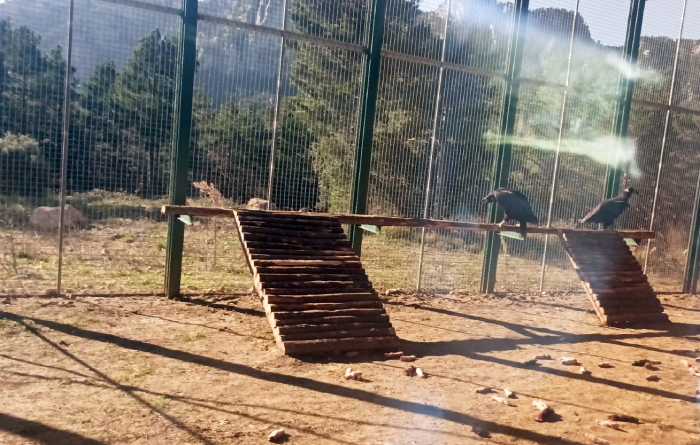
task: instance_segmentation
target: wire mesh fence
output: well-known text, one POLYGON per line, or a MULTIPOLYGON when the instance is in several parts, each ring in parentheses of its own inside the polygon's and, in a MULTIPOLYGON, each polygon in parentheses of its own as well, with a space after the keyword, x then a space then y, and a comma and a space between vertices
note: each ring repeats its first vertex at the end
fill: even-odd
MULTIPOLYGON (((621 161, 624 185, 640 190, 618 227, 656 230, 657 239, 634 248, 655 286, 662 290, 681 290, 700 171, 696 142, 700 120, 700 1, 674 0, 662 7, 650 1, 644 12, 637 69, 625 54, 630 3, 584 0, 529 2, 528 26, 516 36, 519 2, 448 0, 388 0, 368 193, 369 213, 487 223, 487 208, 480 200, 493 188, 496 156, 505 141, 513 146, 507 184, 526 193, 542 226, 572 227, 605 196, 608 175, 621 161), (515 38, 524 39, 514 135, 502 135, 515 38), (628 139, 620 146, 617 131, 626 80, 635 81, 628 139)), ((69 0, 7 0, 0 4, 0 269, 1 293, 38 292, 57 287, 58 237, 55 207, 60 204, 63 124, 68 123, 66 201, 69 205, 63 243, 63 288, 77 293, 162 290, 167 225, 158 208, 168 200, 180 58, 181 0, 74 0, 73 39, 68 41, 69 0), (69 80, 70 113, 63 113, 65 79, 69 80), (71 70, 67 68, 66 51, 70 43, 73 57, 71 70)), ((200 0, 188 194, 190 204, 349 213, 354 184, 359 120, 372 9, 371 0, 200 0)), ((484 258, 484 234, 449 230, 387 228, 364 236, 363 257, 369 276, 381 288, 416 288, 435 291, 478 290, 484 258)), ((232 221, 195 218, 185 232, 183 291, 248 289, 250 280, 232 221)), ((578 290, 578 283, 557 238, 531 235, 525 241, 501 237, 496 290, 578 290)))

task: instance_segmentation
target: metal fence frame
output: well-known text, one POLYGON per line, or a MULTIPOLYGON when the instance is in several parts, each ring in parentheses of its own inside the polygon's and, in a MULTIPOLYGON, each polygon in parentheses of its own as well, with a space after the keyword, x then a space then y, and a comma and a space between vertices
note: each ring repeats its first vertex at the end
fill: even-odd
MULTIPOLYGON (((493 72, 446 62, 445 51, 450 7, 444 21, 445 31, 439 61, 403 54, 383 49, 384 28, 387 0, 371 0, 368 19, 369 32, 364 46, 286 30, 288 0, 284 4, 281 30, 198 13, 198 0, 182 0, 182 9, 156 5, 138 0, 99 0, 103 2, 149 10, 181 17, 182 21, 176 106, 176 119, 169 200, 172 205, 185 205, 190 153, 193 97, 197 49, 196 44, 198 22, 202 21, 239 29, 256 31, 281 37, 281 53, 276 85, 269 179, 268 202, 271 202, 272 185, 275 168, 276 141, 280 126, 280 104, 283 97, 283 66, 286 40, 303 41, 365 53, 365 66, 359 112, 351 212, 359 214, 366 213, 380 67, 382 58, 400 59, 439 67, 438 85, 430 139, 430 151, 423 216, 428 217, 439 110, 445 69, 504 78, 506 83, 499 134, 500 139, 495 156, 492 174, 494 188, 507 185, 512 149, 510 138, 514 133, 520 85, 526 83, 564 89, 560 120, 565 118, 571 59, 579 0, 577 0, 570 41, 566 80, 562 85, 522 77, 523 45, 529 14, 529 0, 515 0, 514 14, 505 73, 493 72)), ((684 0, 668 101, 660 103, 633 98, 634 78, 620 77, 618 96, 601 95, 615 100, 617 104, 613 135, 621 140, 627 137, 632 103, 664 110, 666 114, 650 224, 653 231, 656 205, 670 119, 672 111, 700 116, 700 111, 674 105, 674 94, 687 0, 684 0)), ((168 222, 164 292, 170 296, 179 295, 183 253, 184 224, 172 215, 168 222)), ((683 292, 695 294, 700 270, 700 179, 699 175, 694 201, 693 219, 688 242, 688 254, 683 283, 683 292)), ((67 69, 64 96, 62 156, 60 191, 61 217, 59 225, 59 250, 57 292, 61 291, 64 235, 63 212, 66 196, 66 166, 69 148, 68 131, 70 116, 70 92, 71 72, 67 69)), ((631 0, 622 60, 636 68, 646 0, 631 0)), ((481 286, 482 292, 494 292, 500 244, 498 234, 491 232, 486 237, 483 259, 481 286)), ((608 169, 605 190, 606 197, 614 196, 620 188, 622 170, 616 163, 608 169)), ((549 196, 546 226, 550 227, 557 186, 557 174, 560 152, 557 148, 549 196)), ((68 66, 71 66, 74 0, 71 0, 68 21, 68 66)), ((362 244, 362 228, 351 225, 349 235, 353 247, 359 254, 362 244)), ((423 228, 416 286, 421 287, 426 232, 423 228)), ((548 240, 545 240, 539 289, 544 287, 548 240)), ((490 209, 489 220, 496 223, 503 215, 495 206, 490 209)), ((561 144, 563 128, 560 124, 557 147, 561 144)), ((645 269, 648 261, 649 243, 646 247, 645 269)))

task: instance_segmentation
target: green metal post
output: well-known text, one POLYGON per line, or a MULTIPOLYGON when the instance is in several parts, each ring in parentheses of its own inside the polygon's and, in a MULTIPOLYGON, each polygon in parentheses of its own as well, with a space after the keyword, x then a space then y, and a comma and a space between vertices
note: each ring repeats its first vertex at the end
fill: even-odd
MULTIPOLYGON (((171 205, 186 205, 190 151, 194 82, 196 63, 196 46, 198 11, 198 0, 183 0, 183 17, 180 35, 179 68, 179 81, 176 95, 175 132, 173 144, 170 184, 170 197, 169 201, 171 205)), ((178 215, 170 215, 168 223, 168 227, 164 292, 171 298, 179 295, 180 291, 184 234, 184 223, 178 219, 178 215)))
MULTIPOLYGON (((631 69, 636 67, 638 57, 645 4, 646 0, 631 0, 623 58, 623 65, 631 69)), ((613 136, 620 144, 619 148, 628 137, 629 124, 634 88, 634 78, 623 75, 620 80, 619 99, 613 136)), ((612 155, 613 164, 608 167, 608 174, 606 182, 605 197, 610 198, 618 194, 622 177, 623 168, 617 164, 618 160, 618 154, 617 150, 612 155)))
MULTIPOLYGON (((527 26, 529 4, 529 0, 516 0, 515 7, 515 15, 506 71, 506 91, 500 129, 501 140, 498 147, 495 160, 493 180, 494 188, 503 187, 507 185, 510 170, 512 146, 512 137, 514 132, 519 93, 520 79, 524 49, 524 38, 527 26)), ((481 283, 481 292, 490 293, 494 290, 500 243, 500 236, 494 232, 489 232, 486 238, 481 283)), ((502 210, 495 205, 491 205, 488 219, 492 223, 498 222, 503 216, 502 210)))
MULTIPOLYGON (((369 43, 363 82, 363 88, 360 105, 355 168, 351 207, 351 214, 365 214, 367 210, 367 202, 369 183, 375 114, 377 101, 381 58, 381 51, 383 43, 386 6, 386 0, 373 0, 369 22, 369 43)), ((358 225, 350 228, 349 238, 354 250, 360 255, 362 242, 362 231, 358 225)))
POLYGON ((690 236, 689 240, 688 251, 684 276, 683 288, 683 292, 687 294, 696 294, 699 275, 700 261, 699 255, 700 247, 700 174, 696 186, 695 201, 693 213, 693 217, 690 236))

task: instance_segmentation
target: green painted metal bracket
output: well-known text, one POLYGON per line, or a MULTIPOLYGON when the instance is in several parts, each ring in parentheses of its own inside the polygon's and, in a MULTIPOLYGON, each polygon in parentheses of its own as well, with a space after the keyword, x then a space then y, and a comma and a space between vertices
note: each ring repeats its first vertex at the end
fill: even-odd
MULTIPOLYGON (((623 65, 630 67, 635 67, 637 63, 640 43, 644 11, 646 0, 631 0, 623 58, 623 65)), ((618 105, 613 135, 616 140, 622 144, 628 137, 629 122, 635 82, 633 77, 622 76, 620 80, 618 105)), ((614 162, 608 166, 608 172, 606 180, 605 197, 608 199, 615 196, 619 193, 624 167, 617 164, 618 153, 614 152, 614 162)))
MULTIPOLYGON (((188 185, 188 176, 190 153, 190 142, 194 88, 194 81, 196 66, 196 45, 198 10, 198 0, 183 0, 183 18, 180 35, 179 67, 180 66, 178 87, 175 100, 176 112, 175 132, 173 144, 169 204, 174 205, 185 205, 188 185)), ((169 297, 177 297, 180 293, 184 232, 185 223, 176 215, 170 215, 168 222, 164 292, 169 297)))
MULTIPOLYGON (((524 49, 524 38, 527 26, 529 6, 529 0, 516 0, 515 9, 515 15, 506 71, 506 91, 500 129, 500 141, 494 163, 493 188, 503 187, 507 185, 510 170, 512 147, 511 137, 514 133, 519 94, 520 79, 524 49)), ((481 292, 490 293, 494 291, 500 243, 500 236, 495 232, 488 232, 485 243, 481 282, 481 292)), ((489 222, 495 223, 502 219, 503 213, 497 205, 492 205, 489 212, 489 222)))
MULTIPOLYGON (((354 179, 351 204, 351 214, 365 214, 367 210, 367 203, 371 162, 373 138, 381 60, 381 51, 383 44, 386 9, 386 0, 373 0, 369 28, 369 49, 366 61, 363 83, 363 87, 360 105, 354 179)), ((349 239, 354 250, 360 256, 362 241, 362 229, 358 226, 354 225, 350 227, 349 239)))

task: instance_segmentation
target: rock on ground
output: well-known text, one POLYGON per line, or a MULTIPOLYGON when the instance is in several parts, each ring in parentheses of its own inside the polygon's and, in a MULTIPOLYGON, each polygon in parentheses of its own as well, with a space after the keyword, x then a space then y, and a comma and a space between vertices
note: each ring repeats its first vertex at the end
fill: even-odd
MULTIPOLYGON (((39 207, 34 210, 30 217, 30 224, 36 228, 44 230, 55 229, 59 228, 60 216, 60 206, 55 207, 39 207)), ((81 212, 71 205, 67 204, 64 207, 64 227, 74 227, 84 225, 87 221, 81 212)))
MULTIPOLYGON (((251 210, 268 210, 268 200, 260 198, 251 198, 246 205, 246 209, 251 210)), ((274 203, 270 203, 270 207, 269 210, 276 210, 277 208, 274 203)))

